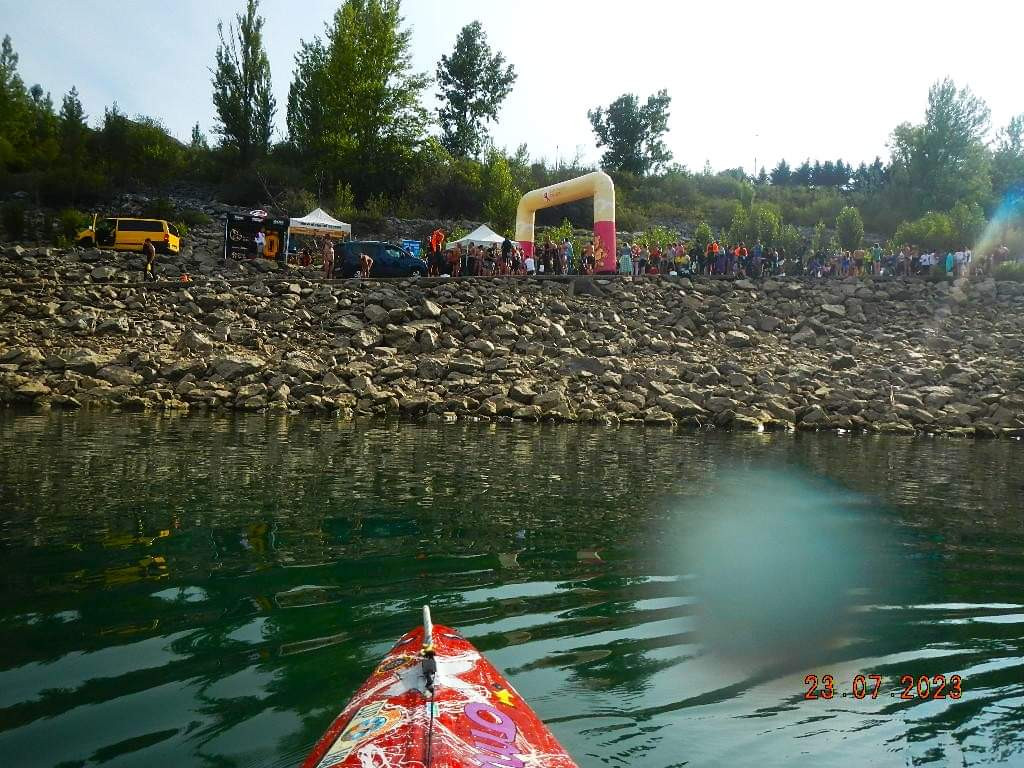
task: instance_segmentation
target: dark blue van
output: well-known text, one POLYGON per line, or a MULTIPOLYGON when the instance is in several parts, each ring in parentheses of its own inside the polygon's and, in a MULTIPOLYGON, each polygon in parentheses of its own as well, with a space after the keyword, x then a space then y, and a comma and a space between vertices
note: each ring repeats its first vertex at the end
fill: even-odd
POLYGON ((364 253, 374 260, 370 276, 375 278, 425 276, 427 272, 427 265, 424 260, 412 255, 398 246, 380 241, 348 241, 335 244, 335 261, 333 274, 334 278, 351 278, 359 273, 359 256, 364 253))

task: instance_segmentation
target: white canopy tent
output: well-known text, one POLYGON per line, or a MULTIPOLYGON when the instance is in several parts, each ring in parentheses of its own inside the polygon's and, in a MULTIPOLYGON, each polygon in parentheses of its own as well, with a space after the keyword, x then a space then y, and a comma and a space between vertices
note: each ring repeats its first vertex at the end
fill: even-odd
POLYGON ((506 239, 502 236, 497 234, 486 225, 481 225, 477 229, 460 239, 455 241, 449 242, 446 247, 450 249, 457 245, 464 247, 471 244, 487 246, 494 245, 499 245, 506 239))
POLYGON ((291 218, 289 226, 289 235, 309 235, 346 234, 351 236, 352 228, 350 224, 338 220, 334 218, 320 208, 317 208, 302 218, 291 218))

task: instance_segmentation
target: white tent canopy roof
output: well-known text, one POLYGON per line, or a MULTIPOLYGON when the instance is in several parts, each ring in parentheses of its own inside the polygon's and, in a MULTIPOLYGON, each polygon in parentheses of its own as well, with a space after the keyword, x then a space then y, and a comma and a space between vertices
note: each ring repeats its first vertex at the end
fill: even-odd
POLYGON ((352 229, 351 225, 334 218, 320 208, 317 208, 304 217, 290 220, 289 230, 290 234, 299 234, 318 235, 340 233, 347 233, 351 235, 352 229))
POLYGON ((486 246, 491 245, 499 245, 503 242, 505 238, 497 234, 486 225, 482 225, 470 233, 459 240, 448 243, 448 248, 454 247, 456 244, 464 246, 469 244, 486 246))

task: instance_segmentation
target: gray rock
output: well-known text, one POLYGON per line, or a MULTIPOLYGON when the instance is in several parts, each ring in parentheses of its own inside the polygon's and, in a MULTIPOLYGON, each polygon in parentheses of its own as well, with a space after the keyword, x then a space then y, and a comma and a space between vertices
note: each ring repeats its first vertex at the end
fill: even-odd
POLYGON ((378 328, 372 327, 370 328, 365 328, 352 336, 352 344, 363 349, 368 349, 377 345, 383 341, 383 334, 378 328))
POLYGON ((796 344, 813 345, 817 343, 817 335, 810 327, 804 327, 791 337, 791 341, 796 344))
POLYGON ((690 399, 680 395, 666 394, 657 397, 657 404, 668 413, 677 416, 691 417, 706 414, 706 410, 690 399))
POLYGON ((369 321, 378 324, 382 324, 388 320, 389 314, 388 310, 377 304, 368 304, 364 309, 364 314, 369 321))
POLYGON ((94 281, 104 282, 109 281, 118 275, 120 271, 118 268, 109 266, 97 266, 91 271, 90 276, 94 281))
POLYGON ((532 405, 540 407, 544 411, 549 411, 556 408, 560 408, 566 406, 565 392, 558 390, 552 390, 545 392, 533 396, 532 405))
POLYGON ((117 365, 108 365, 96 372, 96 377, 112 384, 123 386, 138 386, 144 381, 143 376, 126 367, 117 365))
POLYGON ((733 330, 731 331, 727 331, 724 336, 725 341, 729 346, 739 348, 752 346, 753 342, 752 338, 748 335, 740 331, 733 330))
POLYGON ((109 359, 90 350, 89 349, 74 349, 65 359, 65 368, 80 373, 88 375, 94 375, 98 369, 107 364, 109 359))
POLYGON ((16 397, 23 400, 34 400, 49 395, 51 392, 50 388, 40 381, 33 380, 24 383, 17 387, 14 392, 16 397))
POLYGON ((827 414, 822 407, 816 405, 812 405, 804 411, 800 418, 800 423, 814 425, 827 421, 827 414))
POLYGON ((213 342, 207 337, 193 330, 188 330, 181 334, 175 344, 175 348, 184 351, 205 352, 214 348, 213 342))
POLYGON ((226 380, 230 380, 262 370, 266 365, 266 361, 260 358, 238 355, 228 355, 212 359, 209 365, 215 372, 226 380))
POLYGON ((855 367, 857 363, 856 359, 849 355, 839 355, 832 358, 830 362, 830 369, 836 371, 848 370, 855 367))

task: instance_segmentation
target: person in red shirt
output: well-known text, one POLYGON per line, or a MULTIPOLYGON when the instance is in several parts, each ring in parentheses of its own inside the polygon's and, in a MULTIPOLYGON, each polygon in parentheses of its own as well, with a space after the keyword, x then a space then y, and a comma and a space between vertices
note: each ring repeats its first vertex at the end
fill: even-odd
POLYGON ((444 229, 438 228, 431 235, 429 239, 430 257, 428 265, 428 273, 432 276, 439 276, 443 263, 443 248, 446 237, 444 229))

